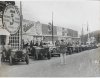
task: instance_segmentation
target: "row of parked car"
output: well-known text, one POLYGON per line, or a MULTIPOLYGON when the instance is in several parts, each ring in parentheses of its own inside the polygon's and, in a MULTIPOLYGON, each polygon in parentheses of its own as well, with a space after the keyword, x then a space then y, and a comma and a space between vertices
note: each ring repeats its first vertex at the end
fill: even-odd
MULTIPOLYGON (((14 64, 14 62, 26 62, 26 64, 29 64, 29 58, 30 56, 34 58, 33 59, 37 60, 41 59, 45 59, 43 58, 47 59, 51 59, 51 57, 56 55, 60 56, 60 51, 59 46, 49 45, 51 44, 46 44, 41 47, 42 46, 34 46, 32 47, 28 46, 20 50, 16 49, 12 49, 6 50, 5 48, 2 52, 1 58, 1 62, 3 62, 8 61, 10 65, 14 64)), ((66 49, 66 54, 71 54, 81 52, 87 50, 94 49, 98 47, 99 46, 93 45, 79 45, 81 46, 77 45, 75 46, 67 46, 66 49)))

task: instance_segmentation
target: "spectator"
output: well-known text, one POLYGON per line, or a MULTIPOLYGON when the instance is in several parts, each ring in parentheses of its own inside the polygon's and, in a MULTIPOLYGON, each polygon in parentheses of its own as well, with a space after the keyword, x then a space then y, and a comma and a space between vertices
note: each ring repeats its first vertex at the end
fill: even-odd
POLYGON ((32 46, 34 46, 34 41, 33 39, 32 46))
POLYGON ((41 39, 40 46, 43 47, 43 43, 41 39))
POLYGON ((61 64, 66 64, 66 45, 64 41, 65 40, 61 40, 60 49, 60 54, 61 60, 61 64))
POLYGON ((30 47, 34 46, 33 45, 32 40, 30 43, 30 47))
POLYGON ((38 46, 38 42, 37 40, 35 46, 38 46))
POLYGON ((56 40, 55 45, 55 46, 59 46, 60 44, 59 40, 56 40))
POLYGON ((4 45, 5 51, 4 50, 5 54, 5 57, 8 58, 9 58, 9 57, 11 53, 11 46, 9 42, 8 44, 4 45))

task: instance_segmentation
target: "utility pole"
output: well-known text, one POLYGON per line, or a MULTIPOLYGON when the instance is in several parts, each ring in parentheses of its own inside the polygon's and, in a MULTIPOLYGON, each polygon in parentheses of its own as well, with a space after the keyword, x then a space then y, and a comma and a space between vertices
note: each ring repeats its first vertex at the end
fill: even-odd
POLYGON ((89 26, 87 21, 87 33, 88 37, 87 40, 89 40, 89 30, 88 26, 89 26))
POLYGON ((21 49, 20 47, 21 51, 23 49, 22 40, 22 22, 23 18, 22 11, 22 4, 20 0, 20 21, 21 33, 20 31, 21 35, 21 49))
POLYGON ((81 43, 85 42, 83 40, 83 25, 82 23, 82 27, 81 36, 81 43))
POLYGON ((52 44, 54 44, 54 42, 53 37, 54 39, 53 34, 53 11, 52 13, 52 44))

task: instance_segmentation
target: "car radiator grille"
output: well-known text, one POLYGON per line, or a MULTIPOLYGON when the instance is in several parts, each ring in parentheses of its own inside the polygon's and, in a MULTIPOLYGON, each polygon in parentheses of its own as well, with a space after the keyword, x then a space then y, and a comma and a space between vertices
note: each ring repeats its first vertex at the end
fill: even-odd
POLYGON ((17 59, 18 58, 22 58, 23 56, 22 52, 20 51, 16 52, 17 59))

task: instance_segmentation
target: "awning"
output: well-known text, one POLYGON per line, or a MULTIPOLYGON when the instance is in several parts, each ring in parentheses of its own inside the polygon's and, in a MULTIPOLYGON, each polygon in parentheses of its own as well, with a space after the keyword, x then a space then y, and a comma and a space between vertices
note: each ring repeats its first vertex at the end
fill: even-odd
POLYGON ((10 35, 10 33, 5 29, 0 28, 0 35, 10 35))

